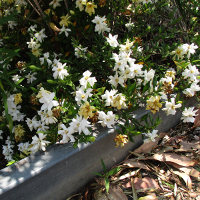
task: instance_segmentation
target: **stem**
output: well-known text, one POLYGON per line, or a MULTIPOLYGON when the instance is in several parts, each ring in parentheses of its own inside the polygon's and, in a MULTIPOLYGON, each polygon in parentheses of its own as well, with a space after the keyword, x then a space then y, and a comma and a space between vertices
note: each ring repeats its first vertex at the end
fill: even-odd
POLYGON ((41 16, 44 17, 45 16, 37 0, 33 0, 39 11, 41 16))
POLYGON ((40 17, 40 13, 30 1, 31 0, 27 0, 29 3, 37 13, 40 17))
POLYGON ((68 11, 68 5, 67 0, 64 0, 65 6, 68 11))

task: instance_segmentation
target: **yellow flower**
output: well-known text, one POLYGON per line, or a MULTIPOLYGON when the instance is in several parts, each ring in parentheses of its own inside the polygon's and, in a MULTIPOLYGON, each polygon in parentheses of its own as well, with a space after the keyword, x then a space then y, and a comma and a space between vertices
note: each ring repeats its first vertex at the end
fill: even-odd
POLYGON ((150 111, 154 114, 158 111, 160 110, 158 109, 162 107, 162 104, 160 102, 160 96, 154 96, 156 97, 152 96, 151 97, 148 101, 147 99, 147 105, 146 110, 152 110, 150 111))
POLYGON ((93 2, 87 2, 85 10, 86 14, 87 13, 91 16, 93 14, 95 14, 95 10, 93 9, 97 8, 97 4, 96 6, 93 2))
POLYGON ((115 140, 116 146, 119 147, 119 146, 122 147, 127 143, 128 143, 128 139, 127 135, 124 135, 120 134, 116 136, 114 140, 115 140))
POLYGON ((68 27, 71 22, 70 19, 72 17, 67 14, 66 16, 61 16, 61 20, 59 24, 62 26, 65 25, 63 26, 68 27))
POLYGON ((84 117, 86 119, 89 117, 93 118, 92 117, 96 114, 92 111, 95 111, 95 108, 92 106, 90 106, 89 102, 86 101, 80 108, 79 115, 84 117))
POLYGON ((125 104, 126 100, 125 95, 124 97, 121 93, 119 94, 115 97, 114 98, 112 104, 112 106, 118 108, 116 109, 121 110, 123 108, 127 108, 126 103, 125 104))
POLYGON ((18 94, 15 94, 14 98, 14 102, 16 105, 20 103, 22 103, 22 97, 21 99, 22 95, 21 93, 16 93, 18 94))
POLYGON ((25 131, 22 125, 16 125, 14 128, 14 134, 16 143, 17 142, 21 141, 21 140, 24 135, 25 131))

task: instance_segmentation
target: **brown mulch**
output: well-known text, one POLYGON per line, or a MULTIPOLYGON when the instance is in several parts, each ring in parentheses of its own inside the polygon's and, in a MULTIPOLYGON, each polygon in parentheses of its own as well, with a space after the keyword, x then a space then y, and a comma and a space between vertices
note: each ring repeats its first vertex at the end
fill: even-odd
POLYGON ((106 192, 105 185, 105 179, 101 177, 97 177, 90 183, 79 193, 67 198, 67 200, 147 200, 200 200, 200 128, 192 126, 192 124, 186 124, 180 123, 173 129, 172 129, 167 133, 160 133, 155 142, 149 142, 142 145, 137 149, 130 153, 124 161, 117 166, 114 166, 112 169, 120 167, 120 170, 116 171, 116 173, 109 177, 109 192, 106 192))

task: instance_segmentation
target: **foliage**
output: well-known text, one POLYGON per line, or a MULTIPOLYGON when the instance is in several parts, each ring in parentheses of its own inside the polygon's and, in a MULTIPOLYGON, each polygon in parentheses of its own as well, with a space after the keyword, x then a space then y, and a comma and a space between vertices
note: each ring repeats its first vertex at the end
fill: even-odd
POLYGON ((148 133, 152 140, 155 136, 155 128, 159 122, 159 118, 154 119, 149 112, 140 120, 132 114, 140 108, 144 108, 154 114, 163 109, 167 115, 174 115, 177 109, 184 110, 182 118, 185 122, 194 122, 195 108, 184 109, 184 99, 195 95, 200 89, 198 82, 199 51, 200 39, 198 31, 199 21, 198 16, 199 0, 188 1, 166 0, 155 1, 131 0, 96 0, 92 1, 84 0, 69 1, 65 0, 42 1, 2 0, 0 4, 0 77, 1 113, 0 138, 3 145, 3 154, 8 161, 22 158, 39 150, 44 150, 49 143, 61 143, 72 142, 75 146, 83 142, 93 142, 96 136, 91 129, 98 123, 105 127, 111 128, 120 121, 121 133, 115 140, 118 146, 123 146, 128 140, 133 140, 133 136, 142 133, 148 133))

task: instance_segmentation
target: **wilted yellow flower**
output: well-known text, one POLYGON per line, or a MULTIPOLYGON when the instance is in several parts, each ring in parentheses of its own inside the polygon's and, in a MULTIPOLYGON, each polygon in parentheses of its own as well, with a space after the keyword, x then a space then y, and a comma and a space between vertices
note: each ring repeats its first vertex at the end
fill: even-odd
POLYGON ((99 0, 99 5, 100 7, 104 7, 106 4, 106 0, 99 0))
POLYGON ((16 143, 17 142, 21 141, 21 140, 24 135, 25 131, 22 125, 18 124, 20 125, 16 125, 14 128, 14 133, 16 143))
POLYGON ((37 57, 39 57, 41 54, 42 49, 37 48, 33 48, 32 50, 32 54, 37 57))
POLYGON ((95 111, 95 109, 92 105, 91 107, 88 101, 87 101, 80 107, 79 114, 79 115, 84 117, 86 120, 88 117, 92 118, 93 117, 95 113, 92 111, 95 111))
POLYGON ((117 147, 120 147, 118 146, 123 147, 127 142, 128 144, 128 139, 127 135, 118 134, 115 138, 115 142, 117 147))
POLYGON ((65 25, 63 26, 68 27, 71 22, 70 20, 71 16, 70 17, 68 13, 66 16, 61 16, 61 20, 59 24, 62 26, 65 25))
POLYGON ((21 93, 16 93, 18 94, 15 94, 14 98, 14 102, 16 105, 20 103, 22 103, 22 97, 21 99, 22 95, 21 93))
POLYGON ((112 104, 112 106, 118 108, 116 109, 121 110, 123 108, 127 108, 125 101, 126 101, 125 95, 124 97, 121 93, 119 94, 115 97, 114 98, 112 104))
POLYGON ((162 104, 160 102, 160 96, 154 96, 156 97, 152 96, 151 97, 148 101, 147 99, 147 105, 146 110, 152 110, 150 111, 154 114, 158 111, 160 110, 158 109, 162 107, 162 104))
POLYGON ((96 6, 93 2, 87 2, 85 10, 86 14, 87 13, 91 16, 93 14, 95 14, 95 8, 97 8, 97 4, 96 6))

